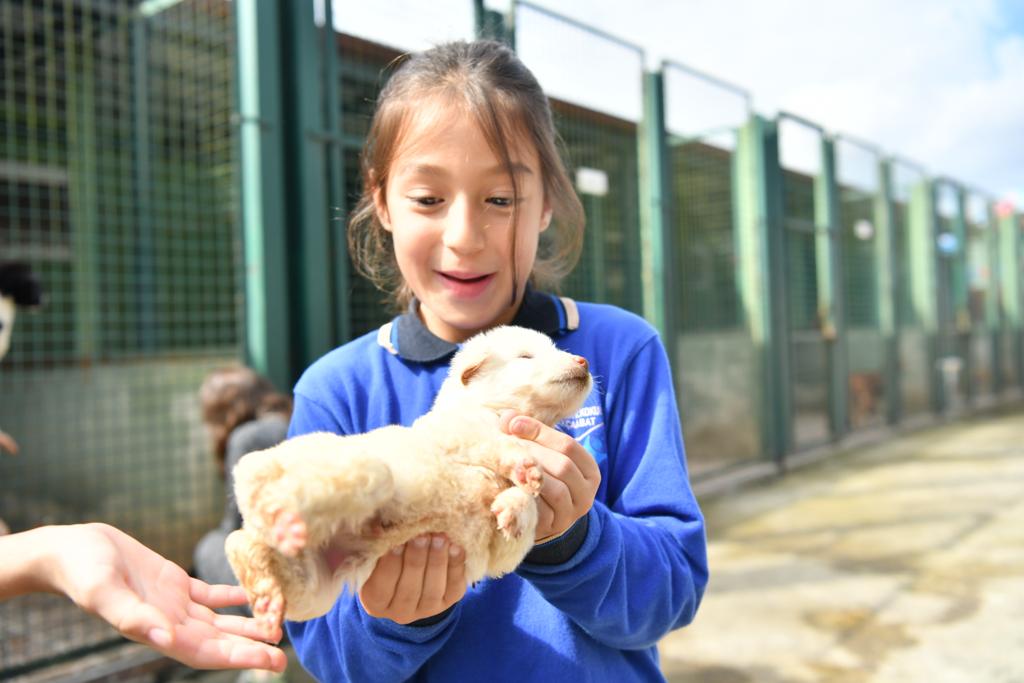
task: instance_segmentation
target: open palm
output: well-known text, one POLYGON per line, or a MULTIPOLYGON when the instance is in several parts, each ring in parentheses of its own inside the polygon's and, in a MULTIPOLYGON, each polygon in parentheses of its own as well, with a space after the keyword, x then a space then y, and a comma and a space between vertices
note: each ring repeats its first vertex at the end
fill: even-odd
POLYGON ((261 641, 277 641, 282 636, 279 627, 268 633, 252 618, 216 614, 212 608, 243 604, 246 596, 241 588, 232 586, 212 586, 188 576, 183 569, 117 529, 103 524, 88 524, 66 528, 69 535, 66 556, 74 559, 62 570, 59 581, 64 592, 82 608, 105 619, 128 638, 145 644, 192 667, 201 668, 259 668, 283 671, 287 659, 282 651, 261 641))

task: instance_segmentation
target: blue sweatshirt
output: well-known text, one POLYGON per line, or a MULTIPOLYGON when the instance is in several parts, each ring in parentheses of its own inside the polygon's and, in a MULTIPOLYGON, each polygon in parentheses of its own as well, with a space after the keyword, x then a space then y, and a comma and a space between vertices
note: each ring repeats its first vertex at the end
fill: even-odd
MULTIPOLYGON (((408 626, 367 615, 355 595, 345 591, 328 614, 306 622, 287 622, 287 630, 302 664, 321 681, 393 682, 404 681, 605 681, 612 683, 661 680, 656 644, 663 635, 692 621, 708 579, 703 518, 689 486, 680 423, 666 354, 655 330, 641 318, 613 306, 580 303, 529 290, 513 324, 547 332, 562 349, 587 358, 596 387, 577 414, 557 425, 584 445, 600 465, 602 480, 592 510, 559 539, 535 547, 514 574, 477 583, 459 602, 440 616, 408 626)), ((297 384, 290 436, 319 431, 353 434, 392 424, 408 425, 430 409, 456 346, 429 333, 412 308, 390 323, 325 355, 308 369, 297 384)))

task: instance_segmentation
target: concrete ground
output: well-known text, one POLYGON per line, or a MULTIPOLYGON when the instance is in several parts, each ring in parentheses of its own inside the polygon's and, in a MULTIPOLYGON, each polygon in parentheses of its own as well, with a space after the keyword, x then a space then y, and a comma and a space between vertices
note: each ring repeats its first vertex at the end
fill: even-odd
MULTIPOLYGON (((969 683, 1024 682, 1024 410, 936 427, 862 448, 831 454, 815 464, 702 501, 708 523, 711 583, 695 623, 668 636, 661 642, 663 668, 670 682, 723 683, 969 683)), ((115 680, 125 683, 161 681, 237 682, 238 672, 149 671, 159 663, 151 650, 131 643, 123 648, 137 675, 113 674, 132 667, 111 662, 108 651, 91 667, 80 659, 23 680, 86 683, 115 680)), ((311 681, 291 655, 287 682, 304 683, 311 681)))
POLYGON ((975 683, 1024 681, 1024 412, 975 419, 895 438, 878 445, 835 455, 789 475, 716 497, 703 505, 708 522, 711 582, 699 614, 692 626, 667 636, 661 644, 664 671, 671 682, 732 683, 783 683, 833 681, 840 683, 925 682, 975 683))

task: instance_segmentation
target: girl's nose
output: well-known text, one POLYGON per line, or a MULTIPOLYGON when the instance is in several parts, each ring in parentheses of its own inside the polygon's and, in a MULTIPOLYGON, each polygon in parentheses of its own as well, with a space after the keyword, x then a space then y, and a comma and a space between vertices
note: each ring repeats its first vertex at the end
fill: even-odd
POLYGON ((443 236, 443 243, 445 247, 459 253, 471 253, 482 250, 487 245, 482 222, 485 218, 483 212, 477 211, 466 201, 455 200, 446 215, 443 236))

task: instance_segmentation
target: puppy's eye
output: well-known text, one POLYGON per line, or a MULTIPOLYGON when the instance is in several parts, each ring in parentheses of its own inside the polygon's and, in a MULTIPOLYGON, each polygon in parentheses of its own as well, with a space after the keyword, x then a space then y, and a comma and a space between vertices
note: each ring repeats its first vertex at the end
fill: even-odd
POLYGON ((532 354, 524 352, 519 354, 518 358, 525 359, 532 359, 534 356, 532 354))

